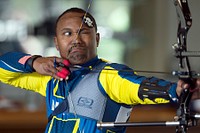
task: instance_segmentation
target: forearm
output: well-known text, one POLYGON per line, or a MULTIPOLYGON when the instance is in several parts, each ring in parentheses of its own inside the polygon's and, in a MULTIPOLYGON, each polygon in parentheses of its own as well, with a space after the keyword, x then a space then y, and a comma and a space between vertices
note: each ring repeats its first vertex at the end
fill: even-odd
POLYGON ((106 94, 108 94, 111 99, 120 103, 123 103, 131 105, 140 104, 153 104, 164 103, 168 103, 171 101, 176 101, 177 99, 176 89, 177 85, 175 83, 171 83, 171 82, 156 78, 149 78, 142 76, 137 75, 132 73, 128 74, 128 72, 124 73, 125 74, 120 73, 120 76, 118 71, 113 71, 103 70, 101 74, 99 79, 103 89, 104 90, 106 94), (146 82, 146 83, 143 82, 147 81, 146 82), (146 85, 143 84, 148 84, 146 85))
POLYGON ((30 55, 25 53, 17 52, 10 52, 0 56, 0 68, 11 72, 27 73, 33 72, 32 68, 28 65, 27 66, 26 61, 32 56, 30 55))
POLYGON ((156 77, 152 77, 150 78, 145 78, 140 84, 138 95, 141 100, 144 101, 151 101, 153 103, 167 103, 171 101, 176 102, 177 102, 178 99, 176 90, 177 86, 177 84, 172 82, 167 81, 162 79, 154 78, 156 77))
POLYGON ((31 57, 31 55, 23 53, 17 52, 9 52, 11 53, 7 53, 1 56, 0 57, 0 81, 7 84, 17 87, 21 88, 38 92, 43 95, 45 95, 45 92, 46 84, 51 77, 43 76, 37 73, 33 73, 34 70, 27 64, 27 60, 31 57))
POLYGON ((32 56, 29 55, 24 53, 18 52, 10 52, 0 56, 0 78, 1 82, 8 83, 9 83, 14 80, 18 78, 24 73, 28 73, 32 72, 32 68, 31 70, 30 66, 26 65, 26 60, 32 56))

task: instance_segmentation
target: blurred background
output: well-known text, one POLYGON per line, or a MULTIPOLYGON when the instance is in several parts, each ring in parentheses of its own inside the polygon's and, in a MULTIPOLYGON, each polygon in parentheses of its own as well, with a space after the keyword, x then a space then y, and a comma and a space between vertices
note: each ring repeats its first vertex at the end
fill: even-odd
MULTIPOLYGON (((177 19, 176 12, 173 0, 93 0, 93 1, 88 11, 95 17, 101 37, 100 45, 98 49, 99 57, 104 58, 113 62, 124 63, 137 70, 157 71, 170 72, 178 69, 178 61, 173 55, 172 44, 176 43, 177 27, 177 19)), ((0 55, 10 51, 20 51, 32 54, 39 54, 44 56, 57 55, 59 56, 54 46, 53 40, 54 32, 54 23, 56 19, 62 12, 71 7, 79 7, 85 9, 89 8, 88 7, 89 0, 0 0, 0 55)), ((45 98, 37 94, 16 88, 0 83, 0 132, 8 133, 13 131, 23 133, 21 132, 35 133, 44 132, 46 122, 45 103, 45 98)), ((193 23, 188 35, 188 49, 200 51, 199 41, 200 21, 200 13, 199 8, 200 4, 200 0, 188 0, 191 13, 192 13, 193 23)), ((146 111, 155 113, 155 110, 162 109, 158 114, 162 114, 163 115, 153 117, 151 120, 157 120, 156 118, 161 118, 159 120, 164 120, 169 119, 173 120, 174 112, 170 105, 165 106, 161 105, 157 106, 138 107, 135 111, 138 112, 145 111, 141 114, 139 113, 131 118, 134 120, 149 120, 149 114, 145 113, 146 111)), ((161 77, 172 81, 177 80, 177 77, 168 75, 140 73, 141 75, 161 77)), ((200 71, 200 67, 199 58, 191 58, 192 70, 200 71)), ((133 129, 138 132, 142 132, 139 127, 135 129, 130 128, 128 132, 132 132, 133 129)), ((159 132, 158 128, 151 128, 152 132, 159 132)), ((193 129, 189 132, 194 132, 198 129, 193 129)), ((175 132, 174 128, 172 130, 166 132, 175 132)))

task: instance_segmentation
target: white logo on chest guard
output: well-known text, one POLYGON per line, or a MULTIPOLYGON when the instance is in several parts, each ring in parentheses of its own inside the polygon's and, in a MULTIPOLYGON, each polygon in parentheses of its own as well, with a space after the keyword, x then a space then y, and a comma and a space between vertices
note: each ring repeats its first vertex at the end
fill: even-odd
POLYGON ((78 100, 78 101, 77 105, 80 106, 84 107, 89 108, 91 109, 94 102, 94 100, 86 97, 80 97, 78 100))

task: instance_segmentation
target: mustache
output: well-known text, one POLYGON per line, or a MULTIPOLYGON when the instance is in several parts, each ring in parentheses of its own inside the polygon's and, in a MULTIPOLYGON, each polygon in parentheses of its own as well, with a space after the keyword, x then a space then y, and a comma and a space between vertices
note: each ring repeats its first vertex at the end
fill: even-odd
POLYGON ((72 53, 70 52, 74 49, 73 48, 77 47, 77 45, 73 45, 69 50, 68 53, 72 53))
POLYGON ((75 48, 81 49, 85 49, 86 48, 82 46, 78 46, 77 44, 75 45, 74 45, 69 49, 68 54, 72 52, 71 51, 75 48))

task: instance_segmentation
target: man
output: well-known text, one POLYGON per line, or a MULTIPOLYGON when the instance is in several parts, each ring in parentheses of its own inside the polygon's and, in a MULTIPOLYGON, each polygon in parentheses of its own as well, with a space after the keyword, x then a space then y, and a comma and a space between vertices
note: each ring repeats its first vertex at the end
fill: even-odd
POLYGON ((59 52, 61 57, 50 57, 32 56, 27 54, 14 52, 5 54, 0 57, 0 80, 5 83, 37 92, 46 97, 47 112, 49 121, 46 129, 46 133, 78 133, 82 132, 87 133, 124 133, 126 128, 108 128, 98 129, 96 125, 98 121, 107 122, 126 122, 128 119, 133 106, 139 104, 151 104, 168 103, 177 100, 177 95, 180 95, 182 88, 183 82, 179 80, 178 84, 159 79, 153 77, 149 78, 137 75, 136 75, 132 69, 122 64, 110 63, 98 58, 97 53, 97 48, 99 44, 100 36, 97 32, 97 28, 95 20, 90 14, 79 8, 71 8, 59 16, 56 23, 56 34, 54 38, 56 48, 59 52))

